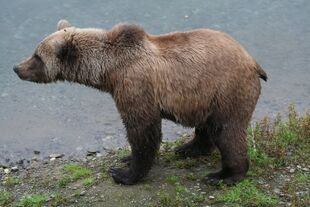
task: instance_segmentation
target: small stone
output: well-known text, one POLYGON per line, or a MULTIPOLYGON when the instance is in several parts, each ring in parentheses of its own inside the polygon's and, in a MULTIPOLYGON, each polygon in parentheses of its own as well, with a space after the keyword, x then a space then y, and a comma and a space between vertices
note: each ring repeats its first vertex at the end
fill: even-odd
POLYGON ((215 197, 211 195, 210 194, 209 199, 215 199, 215 197))
POLYGON ((101 157, 104 156, 100 153, 97 153, 96 156, 97 157, 101 157))
POLYGON ((188 15, 184 15, 185 20, 186 19, 190 17, 188 15))
POLYGON ((297 168, 299 169, 303 168, 299 165, 297 165, 297 168))
POLYGON ((7 167, 5 170, 4 168, 4 173, 6 174, 10 173, 10 171, 7 167))
POLYGON ((86 193, 86 191, 82 191, 80 194, 80 196, 84 196, 86 193))
POLYGON ((63 154, 52 154, 48 156, 51 158, 61 158, 65 155, 63 154))
POLYGON ((274 193, 279 194, 281 193, 280 189, 276 188, 273 190, 274 193))
POLYGON ((295 171, 294 167, 293 169, 292 167, 289 171, 290 173, 294 173, 295 171))
POLYGON ((38 161, 38 158, 37 157, 34 157, 30 160, 34 162, 38 161))
POLYGON ((34 152, 33 150, 34 154, 38 155, 39 153, 40 155, 40 151, 38 150, 34 150, 34 152))
POLYGON ((53 157, 49 160, 52 161, 57 160, 55 159, 57 158, 53 157))
POLYGON ((302 170, 308 172, 309 170, 309 169, 305 167, 306 168, 302 168, 302 170))
POLYGON ((11 168, 12 173, 13 172, 17 172, 19 170, 17 166, 15 166, 11 168))

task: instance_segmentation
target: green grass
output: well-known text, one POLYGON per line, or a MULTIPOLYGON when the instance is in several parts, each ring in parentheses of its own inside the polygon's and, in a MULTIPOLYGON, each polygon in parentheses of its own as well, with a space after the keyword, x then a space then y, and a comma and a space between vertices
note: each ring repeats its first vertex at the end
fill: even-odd
POLYGON ((17 204, 18 207, 39 207, 44 206, 44 205, 47 201, 49 197, 47 195, 41 194, 34 194, 36 195, 27 196, 23 197, 17 204))
POLYGON ((84 186, 89 187, 95 184, 96 180, 96 178, 94 177, 90 177, 85 179, 82 181, 82 182, 84 186))
POLYGON ((282 167, 294 162, 310 162, 310 156, 308 156, 310 152, 310 109, 304 116, 300 116, 292 105, 290 105, 287 114, 287 119, 283 119, 279 114, 274 120, 266 117, 248 129, 249 151, 249 156, 253 164, 259 167, 263 167, 273 162, 274 167, 282 167))
POLYGON ((11 176, 7 177, 4 183, 5 186, 10 187, 14 186, 20 183, 20 181, 19 177, 15 176, 11 176))
MULTIPOLYGON (((78 165, 74 163, 69 163, 71 164, 67 164, 64 166, 64 170, 69 174, 66 174, 60 177, 59 181, 58 179, 58 184, 60 187, 64 187, 71 182, 79 180, 83 178, 86 178, 92 175, 92 171, 89 169, 82 166, 78 165)), ((89 179, 88 182, 90 181, 89 179)))
POLYGON ((13 201, 13 197, 12 193, 5 191, 0 191, 0 206, 5 206, 9 204, 13 201))
POLYGON ((227 204, 239 204, 243 206, 275 206, 279 203, 278 198, 271 196, 257 188, 254 182, 249 180, 245 180, 230 188, 226 189, 226 192, 218 197, 217 200, 219 202, 223 202, 227 204))
POLYGON ((58 206, 65 206, 69 204, 70 200, 69 198, 60 193, 56 193, 51 200, 50 205, 51 206, 55 207, 58 206))
POLYGON ((167 176, 166 179, 167 182, 171 184, 174 184, 178 182, 179 181, 179 177, 174 175, 170 175, 172 176, 167 176))
POLYGON ((72 182, 72 180, 71 176, 68 175, 64 175, 60 177, 58 181, 58 184, 60 187, 64 187, 71 182, 72 182))

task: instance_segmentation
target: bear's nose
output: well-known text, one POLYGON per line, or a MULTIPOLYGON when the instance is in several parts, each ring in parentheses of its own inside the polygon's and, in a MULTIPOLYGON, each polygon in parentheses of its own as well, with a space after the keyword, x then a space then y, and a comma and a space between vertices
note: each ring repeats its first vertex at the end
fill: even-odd
POLYGON ((19 68, 17 68, 19 67, 15 65, 13 68, 14 72, 17 73, 18 73, 19 68))

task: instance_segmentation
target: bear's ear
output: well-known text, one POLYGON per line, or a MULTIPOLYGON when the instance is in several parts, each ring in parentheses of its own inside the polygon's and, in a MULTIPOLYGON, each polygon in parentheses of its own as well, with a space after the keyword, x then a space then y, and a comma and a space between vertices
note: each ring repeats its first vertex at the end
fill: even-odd
POLYGON ((65 38, 59 38, 52 40, 51 43, 50 43, 55 53, 57 58, 58 58, 62 61, 73 61, 76 59, 77 55, 77 50, 70 40, 66 40, 65 38))
POLYGON ((69 27, 71 27, 73 26, 69 23, 70 22, 64 19, 60 20, 57 24, 57 29, 58 31, 69 27))

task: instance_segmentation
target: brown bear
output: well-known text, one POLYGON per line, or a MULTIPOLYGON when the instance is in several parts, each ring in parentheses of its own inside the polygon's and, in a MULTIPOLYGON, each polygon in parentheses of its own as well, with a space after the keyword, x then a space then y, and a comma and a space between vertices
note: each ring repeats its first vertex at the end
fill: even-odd
POLYGON ((13 68, 21 79, 41 83, 48 83, 60 80, 79 83, 110 93, 114 100, 126 129, 132 155, 123 160, 129 162, 129 168, 111 168, 110 172, 115 182, 125 184, 133 184, 145 177, 150 170, 161 142, 161 119, 168 119, 187 127, 195 127, 195 134, 193 140, 183 146, 177 148, 175 152, 186 157, 193 157, 208 154, 215 146, 219 149, 222 159, 222 169, 216 173, 209 174, 206 179, 211 182, 222 180, 229 185, 244 178, 249 166, 249 160, 247 154, 247 139, 246 130, 260 94, 260 78, 267 80, 266 74, 246 50, 231 37, 225 33, 208 29, 198 29, 186 32, 177 32, 161 35, 152 35, 146 32, 140 26, 123 24, 113 27, 110 31, 99 29, 89 28, 83 29, 72 27, 68 21, 62 19, 58 24, 58 31, 45 38, 37 47, 31 57, 13 68))

